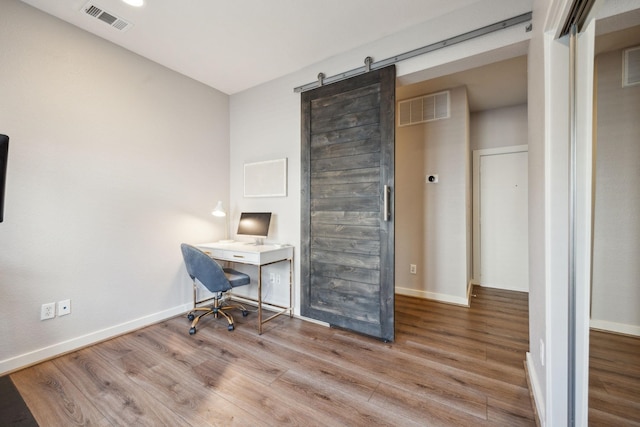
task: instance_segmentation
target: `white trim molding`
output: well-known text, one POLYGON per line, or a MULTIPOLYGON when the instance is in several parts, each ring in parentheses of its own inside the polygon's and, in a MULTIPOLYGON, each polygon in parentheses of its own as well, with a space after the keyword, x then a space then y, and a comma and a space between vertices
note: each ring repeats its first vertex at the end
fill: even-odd
POLYGON ((531 394, 533 397, 533 402, 540 426, 544 427, 546 418, 545 411, 545 402, 541 387, 538 381, 539 376, 535 373, 535 367, 531 357, 531 353, 527 351, 525 364, 526 366, 526 372, 531 394))
MULTIPOLYGON (((0 361, 0 375, 4 375, 42 362, 79 349, 116 337, 185 313, 192 308, 193 303, 187 303, 159 312, 100 330, 91 333, 35 350, 0 361)), ((185 334, 188 331, 186 323, 185 325, 185 334)))
POLYGON ((640 325, 635 325, 625 324, 603 320, 591 319, 590 322, 590 328, 592 329, 620 334, 633 336, 640 337, 640 325))
POLYGON ((432 300, 445 303, 467 307, 469 307, 469 302, 468 297, 471 292, 467 291, 467 298, 457 296, 426 291, 396 286, 395 291, 397 294, 414 297, 432 300))

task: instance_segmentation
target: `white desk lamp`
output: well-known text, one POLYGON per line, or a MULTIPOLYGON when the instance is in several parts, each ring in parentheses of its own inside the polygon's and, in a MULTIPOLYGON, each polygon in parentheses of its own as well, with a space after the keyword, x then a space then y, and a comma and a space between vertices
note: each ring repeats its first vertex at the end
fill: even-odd
POLYGON ((212 215, 218 217, 225 217, 225 239, 220 241, 222 243, 230 243, 234 241, 232 240, 228 240, 228 218, 225 210, 223 206, 222 201, 218 201, 217 205, 216 206, 212 211, 212 215))

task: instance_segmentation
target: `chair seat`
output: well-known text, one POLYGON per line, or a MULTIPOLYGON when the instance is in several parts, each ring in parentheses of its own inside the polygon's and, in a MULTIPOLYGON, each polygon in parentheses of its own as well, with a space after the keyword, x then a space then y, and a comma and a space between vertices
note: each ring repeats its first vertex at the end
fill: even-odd
POLYGON ((249 313, 241 304, 230 305, 224 293, 236 287, 250 284, 250 276, 230 268, 224 268, 208 255, 196 247, 183 243, 181 249, 187 271, 193 282, 193 308, 186 317, 192 322, 189 334, 195 334, 197 325, 203 316, 212 315, 216 318, 223 317, 228 321, 228 330, 231 331, 235 329, 233 317, 225 312, 233 308, 241 309, 244 317, 249 313), (209 292, 214 293, 213 297, 198 301, 198 287, 197 282, 204 286, 209 292), (197 306, 202 303, 213 299, 214 303, 212 307, 197 306))
POLYGON ((232 287, 237 287, 250 284, 250 276, 236 270, 229 268, 223 268, 224 272, 227 279, 232 287))

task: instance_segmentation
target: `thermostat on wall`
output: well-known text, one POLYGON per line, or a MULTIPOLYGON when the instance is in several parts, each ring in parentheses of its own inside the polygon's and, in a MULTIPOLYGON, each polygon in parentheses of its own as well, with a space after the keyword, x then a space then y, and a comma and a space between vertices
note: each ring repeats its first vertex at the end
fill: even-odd
POLYGON ((430 174, 426 175, 426 183, 438 183, 438 175, 436 174, 430 174))

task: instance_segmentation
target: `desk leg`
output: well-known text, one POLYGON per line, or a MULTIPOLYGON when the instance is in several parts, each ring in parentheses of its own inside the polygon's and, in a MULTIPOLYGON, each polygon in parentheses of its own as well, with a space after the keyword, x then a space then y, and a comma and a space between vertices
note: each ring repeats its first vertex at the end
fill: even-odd
POLYGON ((260 336, 262 333, 262 267, 260 264, 258 267, 258 330, 260 336))
POLYGON ((293 290, 292 286, 293 282, 293 260, 291 257, 289 260, 290 265, 289 268, 289 315, 291 319, 293 316, 292 301, 293 303, 293 290))

